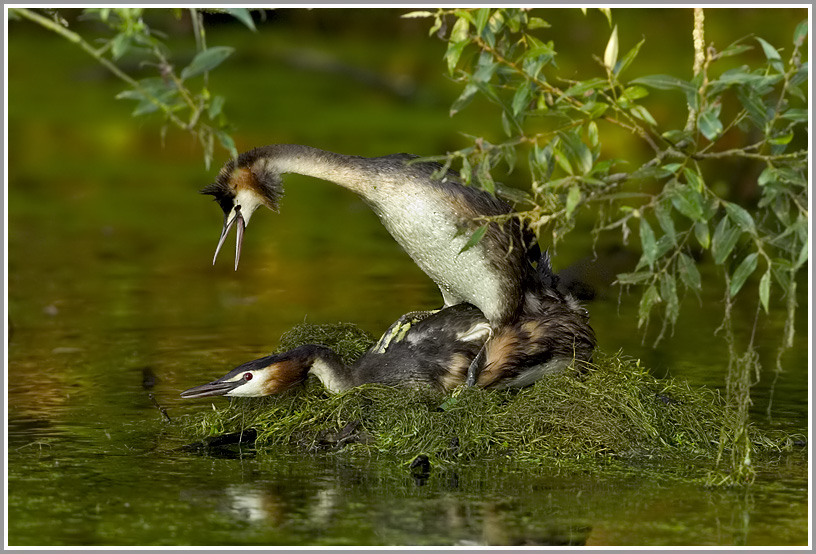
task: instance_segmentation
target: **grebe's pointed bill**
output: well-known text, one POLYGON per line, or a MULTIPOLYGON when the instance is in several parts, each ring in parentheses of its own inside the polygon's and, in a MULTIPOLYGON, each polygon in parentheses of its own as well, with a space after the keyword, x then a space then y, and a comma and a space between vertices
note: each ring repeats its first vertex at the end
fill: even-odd
POLYGON ((220 250, 224 243, 229 230, 234 223, 234 219, 228 223, 225 217, 225 223, 222 229, 221 233, 214 256, 212 264, 215 265, 220 250))
POLYGON ((226 381, 218 380, 202 385, 190 388, 181 393, 181 397, 187 399, 202 398, 212 396, 223 396, 246 382, 241 379, 230 381, 226 381))
POLYGON ((236 246, 235 257, 234 270, 237 271, 241 254, 241 250, 246 223, 240 211, 240 206, 236 206, 236 217, 237 221, 236 228, 236 246))
POLYGON ((234 269, 237 270, 240 258, 241 249, 246 223, 241 211, 240 206, 235 206, 234 211, 235 215, 228 222, 225 217, 225 223, 221 233, 213 259, 213 265, 215 265, 219 253, 226 240, 230 230, 234 225, 237 227, 236 242, 236 252, 234 269))

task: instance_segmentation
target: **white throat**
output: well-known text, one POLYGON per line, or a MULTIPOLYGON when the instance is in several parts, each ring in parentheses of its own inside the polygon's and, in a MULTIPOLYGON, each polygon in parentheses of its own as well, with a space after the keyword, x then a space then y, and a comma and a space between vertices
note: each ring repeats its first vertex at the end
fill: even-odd
MULTIPOLYGON (((234 205, 241 207, 241 213, 243 217, 245 226, 247 225, 253 213, 261 204, 257 194, 247 189, 241 189, 236 195, 234 201, 234 205)), ((230 221, 235 215, 234 207, 229 216, 228 221, 230 221)))
POLYGON ((342 379, 337 373, 336 369, 331 366, 321 359, 317 358, 312 365, 309 372, 317 377, 328 390, 334 393, 341 392, 347 388, 342 379))

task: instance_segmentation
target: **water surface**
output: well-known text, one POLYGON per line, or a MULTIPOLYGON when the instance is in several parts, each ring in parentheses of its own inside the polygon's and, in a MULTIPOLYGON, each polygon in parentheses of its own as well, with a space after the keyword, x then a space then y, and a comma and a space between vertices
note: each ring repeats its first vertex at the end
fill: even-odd
MULTIPOLYGON (((259 215, 249 230, 242 268, 234 274, 228 260, 212 269, 210 258, 220 222, 213 205, 202 204, 201 240, 189 246, 176 234, 147 223, 137 231, 111 220, 111 228, 80 220, 75 230, 57 233, 49 228, 54 216, 32 212, 11 222, 25 231, 12 235, 10 263, 11 335, 9 345, 9 542, 16 545, 331 544, 801 544, 807 541, 807 462, 803 454, 764 465, 756 484, 747 490, 709 490, 676 478, 683 469, 672 466, 640 472, 636 464, 614 464, 605 472, 513 467, 511 461, 491 460, 455 468, 435 468, 427 479, 416 479, 400 461, 347 459, 341 454, 256 453, 251 450, 202 453, 181 451, 178 430, 165 422, 147 394, 152 393, 173 418, 210 408, 210 401, 182 401, 177 393, 273 349, 281 333, 304 318, 315 323, 353 321, 376 333, 407 306, 431 306, 439 300, 433 286, 379 228, 378 221, 357 210, 355 197, 336 199, 328 184, 301 182, 303 188, 292 185, 282 216, 259 215), (297 237, 284 232, 291 218, 305 218, 314 200, 330 206, 349 221, 364 220, 369 227, 348 232, 370 234, 373 245, 339 248, 330 230, 297 237)), ((678 328, 673 339, 656 352, 640 346, 640 340, 616 329, 616 297, 589 304, 602 346, 640 354, 659 371, 715 387, 723 377, 722 341, 692 328, 678 328), (695 341, 694 353, 683 349, 685 341, 695 341)), ((805 428, 806 406, 793 371, 777 387, 772 427, 805 428)), ((767 398, 760 387, 755 412, 761 422, 767 398)), ((705 302, 697 309, 716 318, 720 306, 705 302)), ((71 210, 50 206, 60 217, 71 219, 71 210)), ((802 354, 791 354, 791 368, 806 361, 802 354)))

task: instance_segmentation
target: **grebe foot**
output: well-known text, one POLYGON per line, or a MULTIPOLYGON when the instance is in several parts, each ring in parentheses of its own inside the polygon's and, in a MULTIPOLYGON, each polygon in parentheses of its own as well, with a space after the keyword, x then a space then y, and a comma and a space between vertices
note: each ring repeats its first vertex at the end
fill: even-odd
POLYGON ((440 311, 442 308, 434 310, 416 311, 409 312, 399 317, 385 332, 373 347, 372 351, 376 353, 384 353, 388 348, 392 342, 398 342, 402 340, 412 325, 440 311))
POLYGON ((479 376, 486 360, 486 347, 493 336, 493 331, 490 327, 487 338, 476 356, 469 365, 467 372, 465 384, 468 387, 476 386, 479 376))
POLYGON ((465 385, 468 387, 472 387, 476 385, 478 377, 484 363, 485 349, 484 345, 468 367, 465 385))

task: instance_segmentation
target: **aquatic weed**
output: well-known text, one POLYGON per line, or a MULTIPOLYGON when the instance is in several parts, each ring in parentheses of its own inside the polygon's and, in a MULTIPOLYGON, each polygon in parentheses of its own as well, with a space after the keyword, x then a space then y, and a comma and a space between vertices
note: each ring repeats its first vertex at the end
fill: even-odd
MULTIPOLYGON (((548 376, 525 389, 500 391, 462 387, 446 394, 426 388, 398 388, 375 384, 365 385, 337 394, 329 394, 316 379, 281 395, 262 399, 234 399, 228 407, 187 419, 184 432, 196 438, 254 429, 257 433, 255 444, 259 450, 286 445, 310 450, 329 449, 365 456, 387 454, 407 461, 422 453, 437 462, 467 461, 494 455, 509 456, 520 462, 540 463, 544 461, 613 458, 639 459, 650 458, 716 459, 722 429, 727 429, 725 402, 717 392, 706 388, 694 388, 679 379, 657 379, 638 361, 619 353, 611 354, 598 351, 594 362, 558 375, 548 376)), ((299 325, 283 336, 279 350, 287 350, 306 343, 320 343, 334 348, 348 363, 363 353, 374 339, 351 324, 332 325, 299 325)), ((789 437, 773 438, 752 428, 752 439, 758 447, 766 450, 790 447, 789 437)))

